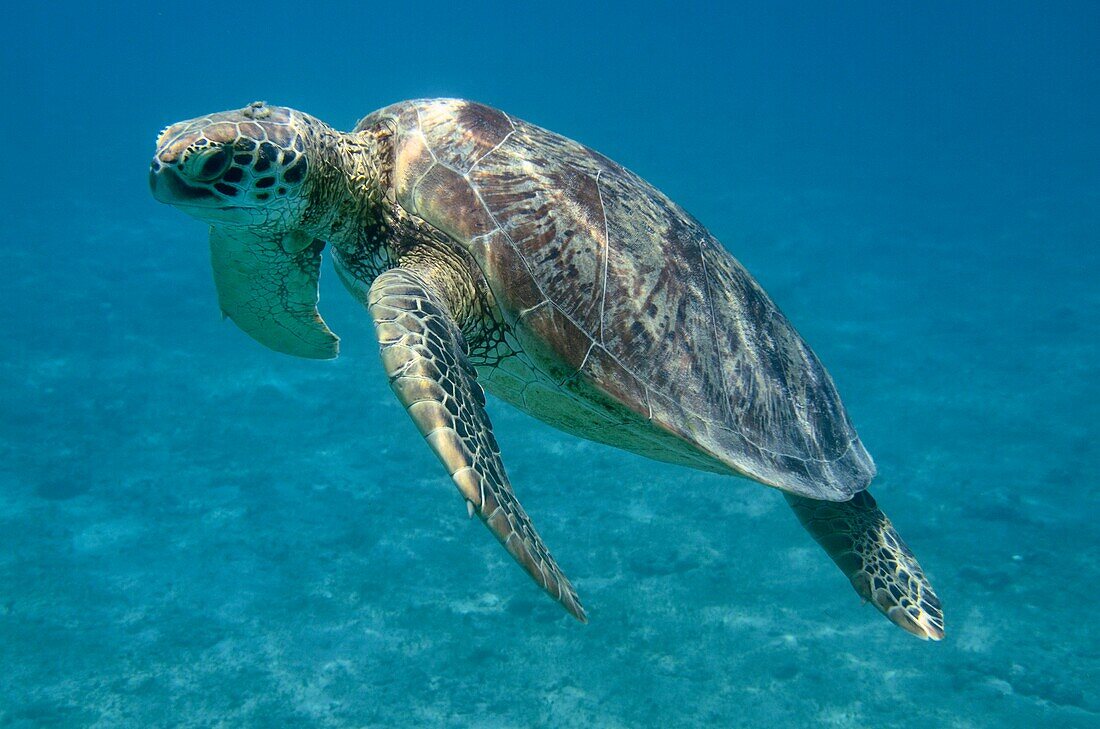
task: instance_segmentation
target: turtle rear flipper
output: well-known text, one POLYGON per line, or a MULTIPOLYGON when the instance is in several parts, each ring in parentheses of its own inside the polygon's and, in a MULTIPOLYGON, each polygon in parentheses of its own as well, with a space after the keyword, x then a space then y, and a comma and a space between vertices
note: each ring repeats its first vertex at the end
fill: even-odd
POLYGON ((941 603, 913 554, 868 492, 863 490, 847 502, 833 502, 810 499, 785 493, 785 497, 802 524, 848 577, 856 591, 898 626, 922 639, 941 640, 944 636, 944 623, 941 603))

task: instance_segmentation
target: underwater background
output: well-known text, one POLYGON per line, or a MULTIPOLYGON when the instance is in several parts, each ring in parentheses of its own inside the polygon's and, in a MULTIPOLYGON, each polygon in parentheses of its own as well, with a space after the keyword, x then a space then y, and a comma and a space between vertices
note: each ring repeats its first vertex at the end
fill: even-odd
POLYGON ((0 243, 5 298, 0 360, 0 727, 76 726, 559 727, 726 726, 1100 727, 1100 443, 1100 6, 1096 3, 900 3, 622 4, 302 3, 276 2, 13 5, 0 29, 3 160, 0 243), (592 623, 582 627, 537 589, 466 508, 386 385, 368 318, 324 267, 321 312, 344 340, 340 360, 319 364, 266 351, 218 315, 203 225, 151 199, 146 176, 157 133, 167 123, 260 100, 300 108, 346 130, 369 111, 406 97, 470 97, 586 143, 644 176, 699 218, 758 279, 827 365, 880 472, 873 491, 923 564, 945 605, 947 640, 917 642, 860 600, 774 492, 756 484, 660 464, 556 432, 496 400, 489 405, 516 491, 587 607, 592 623))

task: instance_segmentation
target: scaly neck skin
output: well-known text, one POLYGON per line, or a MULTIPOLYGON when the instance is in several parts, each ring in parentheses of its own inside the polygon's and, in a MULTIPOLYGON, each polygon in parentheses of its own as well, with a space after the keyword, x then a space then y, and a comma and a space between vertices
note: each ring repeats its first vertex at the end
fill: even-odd
POLYGON ((314 149, 310 157, 313 164, 308 206, 303 216, 303 226, 308 234, 329 244, 345 255, 363 255, 365 246, 383 246, 383 241, 377 240, 383 221, 383 139, 374 132, 343 133, 326 126, 317 132, 313 140, 314 149))

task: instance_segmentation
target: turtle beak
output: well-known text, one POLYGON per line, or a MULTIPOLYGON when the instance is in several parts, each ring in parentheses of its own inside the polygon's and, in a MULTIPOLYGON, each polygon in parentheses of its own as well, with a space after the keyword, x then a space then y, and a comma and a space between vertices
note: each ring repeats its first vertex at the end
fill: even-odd
POLYGON ((150 167, 149 180, 150 188, 154 198, 160 202, 173 205, 182 204, 199 204, 203 202, 217 202, 217 198, 210 190, 193 186, 186 183, 180 175, 172 168, 164 165, 159 159, 155 159, 150 167))

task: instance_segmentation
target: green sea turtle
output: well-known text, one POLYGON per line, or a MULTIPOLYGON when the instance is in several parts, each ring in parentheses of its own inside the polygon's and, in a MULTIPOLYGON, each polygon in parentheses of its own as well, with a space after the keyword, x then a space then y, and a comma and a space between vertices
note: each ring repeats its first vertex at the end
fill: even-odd
POLYGON ((923 639, 943 638, 941 605, 915 558, 866 490, 876 471, 820 361, 747 271, 689 214, 639 177, 591 149, 490 107, 458 99, 404 101, 374 112, 345 134, 302 112, 261 103, 170 125, 159 137, 149 179, 155 197, 209 223, 214 276, 221 310, 244 331, 273 350, 308 358, 334 358, 339 342, 316 311, 322 248, 329 245, 341 280, 372 316, 390 386, 448 472, 469 507, 540 586, 582 622, 586 612, 512 491, 487 414, 483 389, 561 430, 663 461, 751 479, 781 490, 800 521, 849 578, 857 592, 898 625, 923 639))

